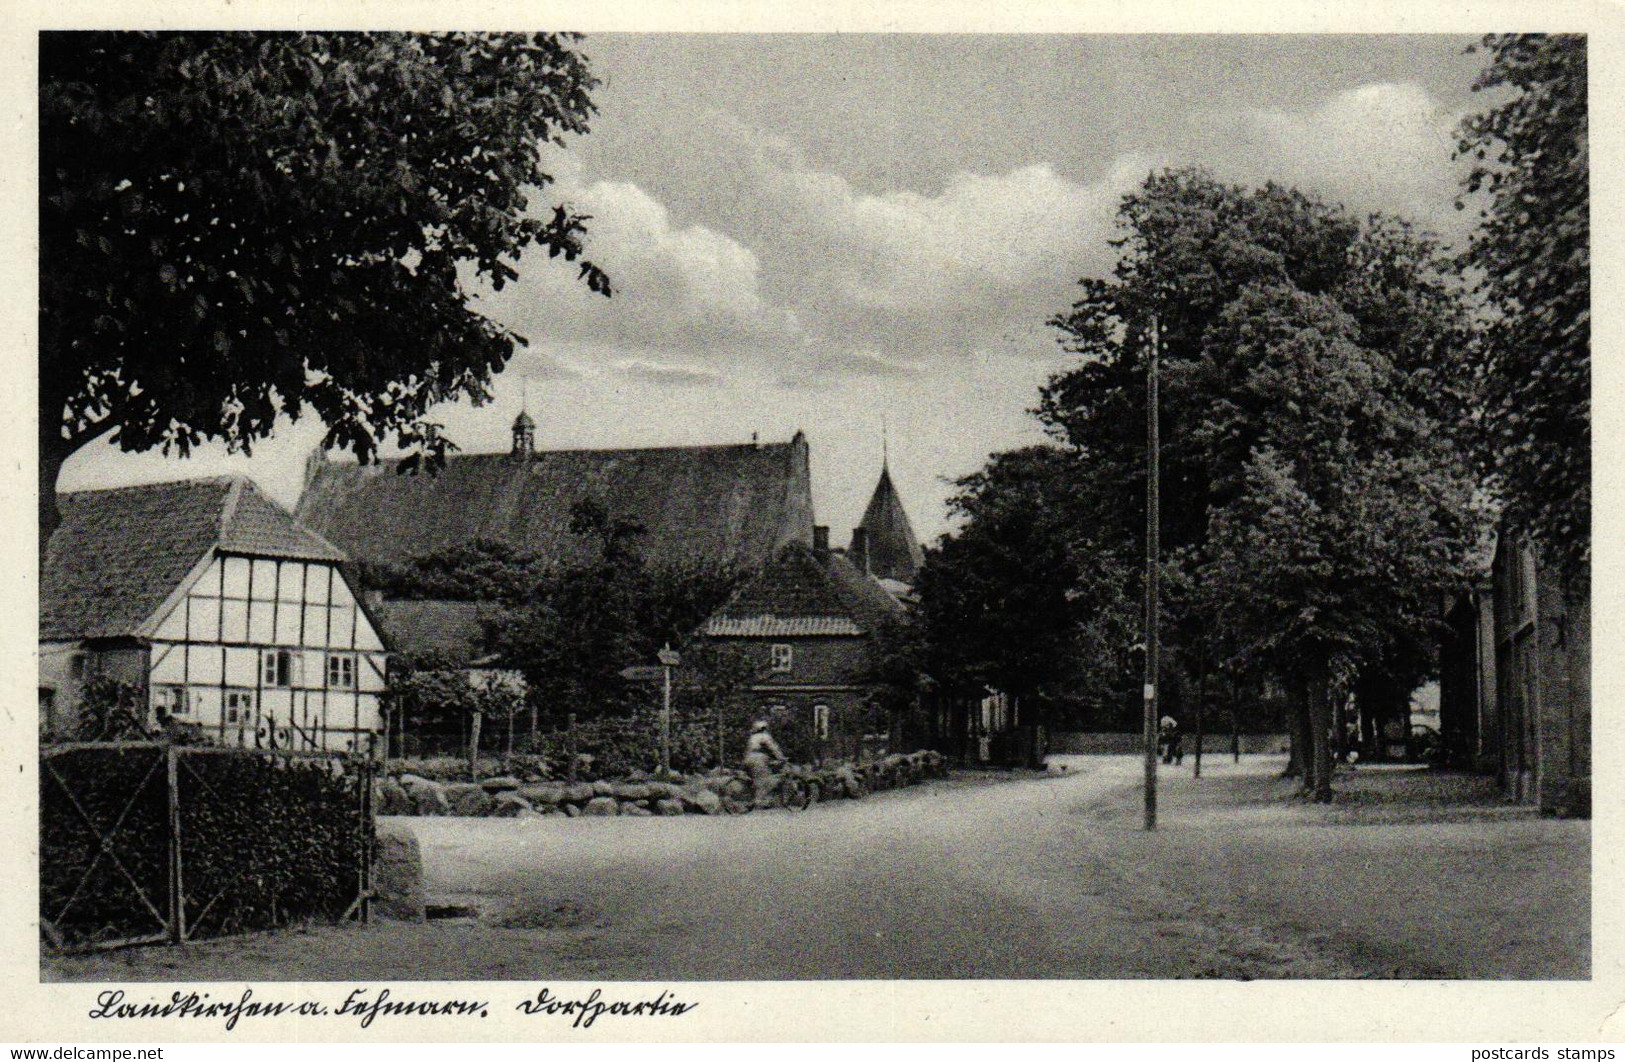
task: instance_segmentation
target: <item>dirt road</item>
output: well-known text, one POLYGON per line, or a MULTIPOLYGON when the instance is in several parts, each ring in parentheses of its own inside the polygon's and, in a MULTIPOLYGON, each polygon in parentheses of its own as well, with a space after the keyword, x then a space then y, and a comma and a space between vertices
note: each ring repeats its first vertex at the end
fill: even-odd
POLYGON ((1152 836, 1138 830, 1138 763, 1131 758, 1083 757, 1067 761, 1066 776, 1001 783, 965 778, 794 813, 667 819, 408 820, 421 839, 432 901, 476 907, 478 921, 310 930, 192 947, 176 967, 155 951, 49 963, 47 977, 262 979, 454 979, 706 980, 815 978, 1586 977, 1589 967, 1589 832, 1587 823, 1543 821, 1486 807, 1461 816, 1284 804, 1266 797, 1279 763, 1265 758, 1215 762, 1199 784, 1182 771, 1164 774, 1162 827, 1152 836))

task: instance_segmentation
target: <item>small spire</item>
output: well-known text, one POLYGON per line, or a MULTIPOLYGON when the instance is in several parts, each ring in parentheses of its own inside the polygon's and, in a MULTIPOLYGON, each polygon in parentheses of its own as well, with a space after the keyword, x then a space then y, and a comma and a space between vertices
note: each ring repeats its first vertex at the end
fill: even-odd
POLYGON ((526 411, 522 410, 515 420, 512 429, 513 440, 512 455, 517 456, 530 456, 534 451, 534 444, 535 424, 526 411))
POLYGON ((882 439, 883 461, 883 471, 887 470, 889 466, 889 454, 887 422, 884 412, 882 415, 882 439))

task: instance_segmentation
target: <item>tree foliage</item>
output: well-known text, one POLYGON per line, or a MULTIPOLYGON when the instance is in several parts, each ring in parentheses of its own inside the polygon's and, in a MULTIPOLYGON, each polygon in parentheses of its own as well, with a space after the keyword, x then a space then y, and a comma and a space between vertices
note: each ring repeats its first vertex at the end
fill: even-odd
POLYGON ((588 547, 582 560, 553 563, 498 541, 480 540, 400 565, 376 566, 365 573, 366 584, 393 597, 483 601, 493 606, 482 619, 481 651, 495 655, 499 666, 524 672, 534 704, 545 714, 579 713, 583 717, 625 709, 646 699, 646 692, 628 685, 618 674, 626 666, 652 663, 659 648, 667 644, 684 649, 685 668, 678 699, 709 703, 741 684, 736 661, 692 636, 737 586, 746 572, 736 565, 698 560, 651 562, 638 547, 644 529, 637 522, 615 517, 604 502, 588 497, 571 506, 569 529, 588 547))
POLYGON ((1132 567, 1092 532, 1097 524, 1078 485, 1084 474, 1076 454, 1054 446, 1039 446, 993 455, 984 469, 960 480, 949 507, 964 523, 928 552, 918 579, 917 635, 922 669, 948 691, 979 692, 984 685, 1044 702, 1064 712, 1099 719, 1110 715, 1128 694, 1128 656, 1137 634, 1132 567))
MULTIPOLYGON (((1223 664, 1232 676, 1275 675, 1298 694, 1299 709, 1324 708, 1328 682, 1357 668, 1390 672, 1399 684, 1415 684, 1432 667, 1433 619, 1441 595, 1457 585, 1477 534, 1470 477, 1462 456, 1477 392, 1465 350, 1473 325, 1453 264, 1433 237, 1396 218, 1353 218, 1342 208, 1274 183, 1255 190, 1223 184, 1199 169, 1155 173, 1121 204, 1120 258, 1110 278, 1084 280, 1080 301, 1054 321, 1078 365, 1053 377, 1041 393, 1037 414, 1069 456, 1073 512, 1081 515, 1100 551, 1131 573, 1144 550, 1145 362, 1154 341, 1162 363, 1164 633, 1175 668, 1223 664)), ((1040 549, 1025 548, 1033 564, 1024 581, 1073 580, 1077 568, 1051 564, 1040 549)), ((1318 711, 1311 732, 1324 753, 1325 714, 1318 711)), ((1122 576, 1140 593, 1136 574, 1122 576)))
POLYGON ((1462 122, 1458 152, 1475 162, 1466 184, 1468 194, 1482 193, 1488 200, 1464 261, 1475 271, 1491 317, 1478 346, 1484 398, 1480 459, 1493 477, 1511 525, 1534 534, 1551 557, 1575 575, 1588 562, 1590 546, 1590 296, 1589 177, 1586 37, 1572 35, 1490 35, 1481 42, 1490 59, 1472 87, 1501 94, 1504 101, 1462 122))
POLYGON ((123 449, 186 452, 208 438, 246 449, 270 433, 278 416, 314 412, 327 426, 326 444, 369 457, 386 437, 437 459, 448 443, 421 422, 432 404, 461 396, 479 402, 521 338, 475 311, 467 301, 471 279, 499 288, 517 276, 516 261, 533 245, 574 263, 590 289, 609 295, 608 277, 581 255, 585 216, 532 201, 552 180, 543 167, 542 145, 587 132, 595 81, 570 37, 542 34, 65 32, 40 38, 41 530, 54 526, 54 482, 62 461, 85 442, 110 432, 123 449))

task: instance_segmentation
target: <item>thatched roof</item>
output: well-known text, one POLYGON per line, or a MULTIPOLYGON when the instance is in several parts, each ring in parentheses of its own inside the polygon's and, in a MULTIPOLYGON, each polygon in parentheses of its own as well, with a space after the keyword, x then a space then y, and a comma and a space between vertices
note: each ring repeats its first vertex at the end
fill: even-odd
POLYGON ((789 443, 612 450, 571 450, 450 456, 438 472, 398 475, 398 461, 365 466, 350 463, 316 462, 297 509, 298 519, 327 536, 359 561, 400 563, 482 539, 495 540, 549 560, 565 561, 584 554, 589 545, 569 530, 571 508, 585 499, 601 503, 614 518, 637 521, 646 529, 637 544, 649 557, 699 559, 759 565, 790 541, 811 542, 812 515, 806 439, 799 432, 789 443))

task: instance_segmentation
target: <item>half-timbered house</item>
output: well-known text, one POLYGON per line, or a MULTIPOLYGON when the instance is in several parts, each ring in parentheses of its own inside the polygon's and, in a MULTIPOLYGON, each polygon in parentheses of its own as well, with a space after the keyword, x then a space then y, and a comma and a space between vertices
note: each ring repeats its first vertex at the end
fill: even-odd
POLYGON ((380 701, 387 667, 384 641, 340 566, 346 556, 325 539, 303 527, 245 477, 221 477, 59 495, 60 520, 42 564, 40 622, 40 700, 42 732, 61 737, 76 732, 84 690, 97 676, 113 679, 134 690, 151 726, 178 723, 222 744, 364 751, 382 728, 380 701))

